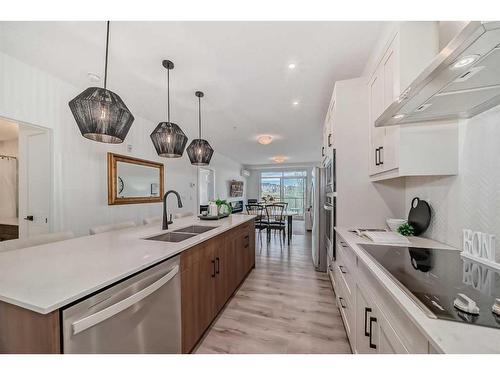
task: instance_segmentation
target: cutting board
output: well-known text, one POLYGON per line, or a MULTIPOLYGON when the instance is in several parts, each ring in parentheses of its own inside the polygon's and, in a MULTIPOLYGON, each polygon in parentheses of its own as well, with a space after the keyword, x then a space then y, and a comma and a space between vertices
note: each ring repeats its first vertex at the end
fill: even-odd
POLYGON ((408 222, 414 229, 414 235, 417 236, 425 232, 430 224, 431 218, 431 209, 429 204, 424 200, 422 200, 415 196, 412 201, 410 210, 408 216, 408 222))

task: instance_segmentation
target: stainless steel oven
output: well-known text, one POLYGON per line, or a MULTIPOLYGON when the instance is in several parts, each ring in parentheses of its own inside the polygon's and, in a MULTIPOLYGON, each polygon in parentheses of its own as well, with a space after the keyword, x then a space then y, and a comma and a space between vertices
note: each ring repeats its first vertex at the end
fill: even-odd
POLYGON ((326 252, 331 261, 335 259, 335 253, 334 249, 335 245, 335 233, 334 228, 336 224, 336 200, 335 193, 330 192, 326 194, 324 207, 325 217, 325 244, 326 252))

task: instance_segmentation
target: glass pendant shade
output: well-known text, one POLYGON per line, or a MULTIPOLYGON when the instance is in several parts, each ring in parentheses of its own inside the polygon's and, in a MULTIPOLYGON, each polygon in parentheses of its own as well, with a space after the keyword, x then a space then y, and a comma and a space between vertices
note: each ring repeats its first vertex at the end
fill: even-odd
POLYGON ((187 153, 192 165, 205 166, 209 164, 214 151, 210 145, 207 140, 201 139, 194 139, 187 148, 187 153))
POLYGON ((185 149, 188 138, 178 125, 170 121, 170 100, 169 77, 170 70, 174 68, 173 62, 169 60, 163 60, 162 64, 165 69, 167 69, 167 122, 160 122, 150 135, 150 137, 159 156, 169 158, 177 158, 181 157, 185 149))
POLYGON ((134 117, 120 97, 115 93, 106 88, 107 78, 108 49, 109 41, 109 20, 107 23, 106 48, 105 65, 104 88, 94 87, 89 87, 69 102, 69 106, 82 135, 86 138, 103 143, 111 143, 116 144, 124 141, 134 120, 134 117))
POLYGON ((86 138, 99 142, 116 144, 124 141, 134 120, 134 117, 120 97, 115 93, 107 89, 95 87, 90 87, 69 102, 69 106, 82 135, 86 138))
POLYGON ((159 156, 169 158, 177 158, 182 156, 188 139, 187 137, 177 124, 170 122, 160 122, 150 136, 154 146, 159 156))
POLYGON ((201 99, 204 95, 204 93, 200 91, 196 91, 195 95, 198 99, 199 109, 199 135, 198 139, 194 139, 190 144, 187 149, 188 156, 192 165, 201 166, 205 166, 209 164, 214 151, 210 145, 207 141, 201 138, 201 99))

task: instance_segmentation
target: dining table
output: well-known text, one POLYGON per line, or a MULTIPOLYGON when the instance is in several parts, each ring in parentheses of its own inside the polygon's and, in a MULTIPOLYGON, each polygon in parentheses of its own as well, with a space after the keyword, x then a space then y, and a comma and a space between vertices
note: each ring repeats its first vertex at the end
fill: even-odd
MULTIPOLYGON (((289 210, 285 210, 287 211, 283 211, 283 216, 286 216, 287 220, 287 236, 288 244, 290 244, 292 238, 293 230, 293 216, 297 214, 296 212, 289 210)), ((263 205, 264 206, 268 205, 275 204, 275 202, 267 202, 261 201, 263 202, 258 202, 259 205, 263 205)))

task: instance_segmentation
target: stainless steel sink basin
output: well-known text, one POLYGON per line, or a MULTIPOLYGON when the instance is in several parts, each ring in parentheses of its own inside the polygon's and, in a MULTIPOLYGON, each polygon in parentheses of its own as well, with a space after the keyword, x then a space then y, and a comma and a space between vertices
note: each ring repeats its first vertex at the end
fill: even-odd
POLYGON ((217 226, 204 226, 196 225, 192 225, 187 227, 175 230, 174 232, 177 233, 194 233, 199 234, 204 233, 213 229, 217 228, 217 226))
POLYGON ((147 238, 145 239, 147 240, 151 240, 169 242, 180 242, 188 239, 197 235, 198 234, 192 233, 170 232, 159 235, 147 238))

